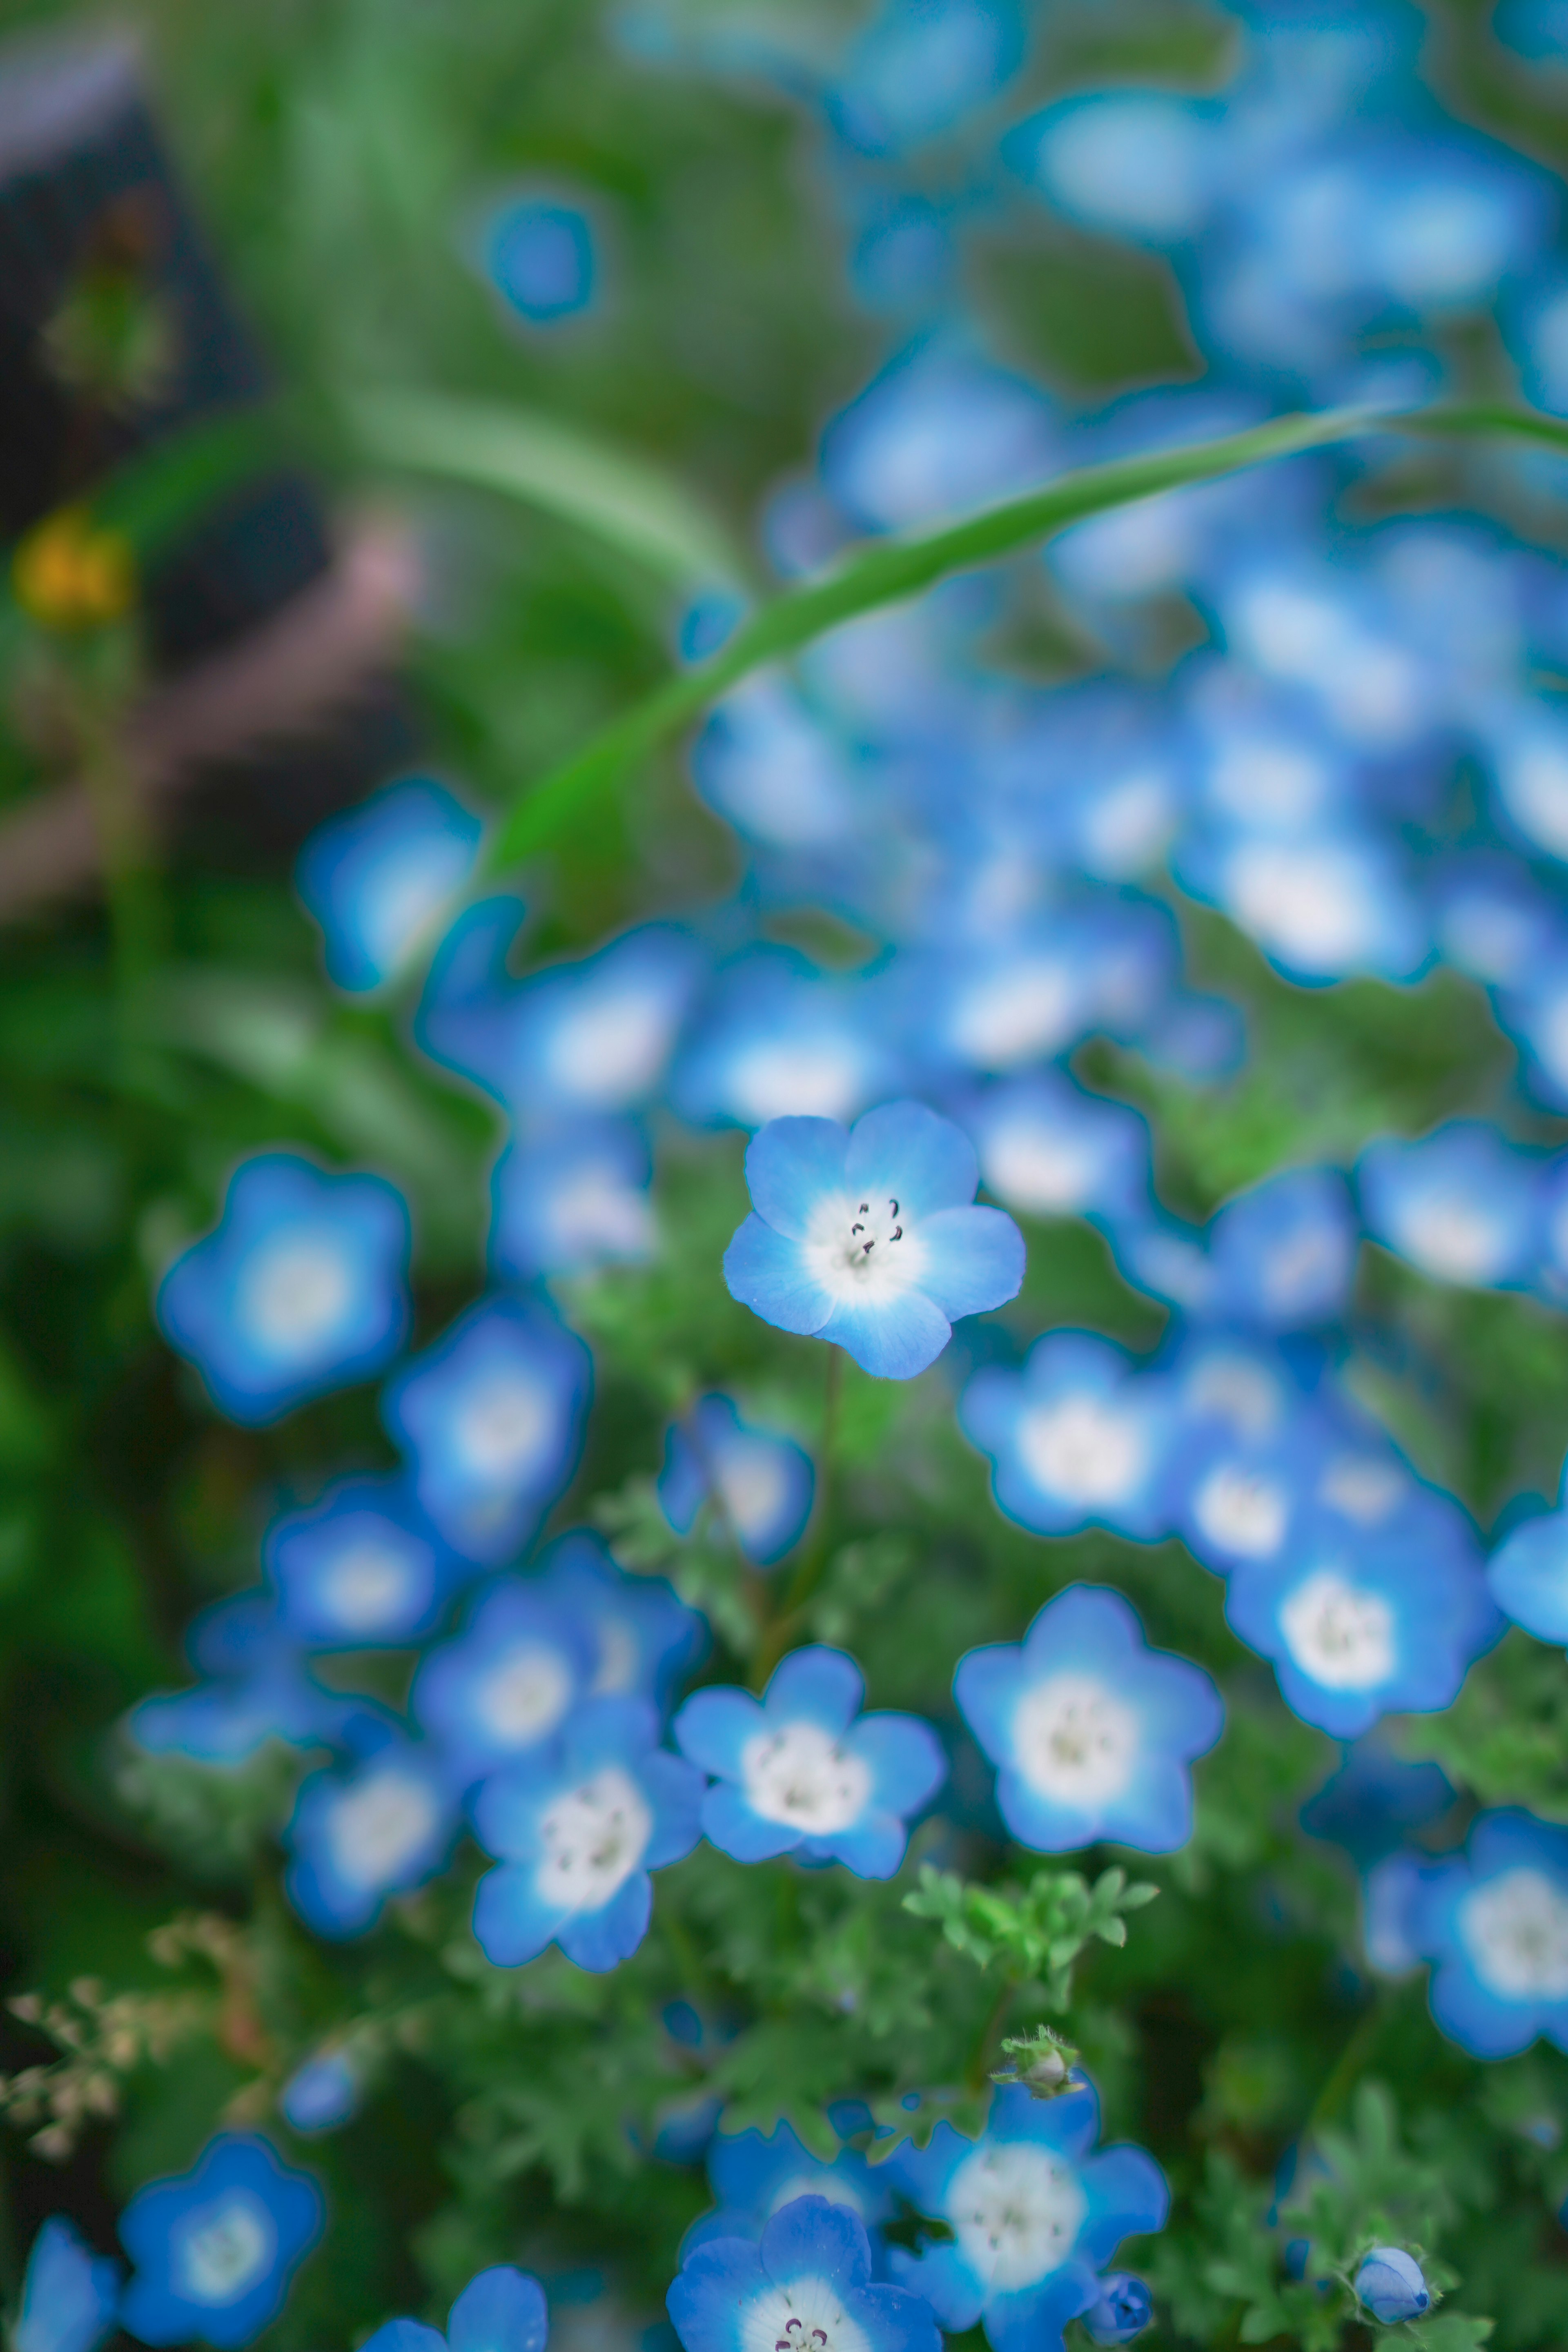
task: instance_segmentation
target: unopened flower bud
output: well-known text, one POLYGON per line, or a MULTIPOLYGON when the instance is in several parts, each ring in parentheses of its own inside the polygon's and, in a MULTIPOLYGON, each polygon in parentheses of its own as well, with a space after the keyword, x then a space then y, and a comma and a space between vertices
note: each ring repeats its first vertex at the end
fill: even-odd
POLYGON ((1363 2261, 1354 2279, 1355 2291, 1364 2307, 1380 2324, 1390 2326, 1416 2319, 1429 2308, 1432 2298, 1420 2266, 1410 2254, 1400 2249, 1384 2246, 1372 2248, 1363 2261))

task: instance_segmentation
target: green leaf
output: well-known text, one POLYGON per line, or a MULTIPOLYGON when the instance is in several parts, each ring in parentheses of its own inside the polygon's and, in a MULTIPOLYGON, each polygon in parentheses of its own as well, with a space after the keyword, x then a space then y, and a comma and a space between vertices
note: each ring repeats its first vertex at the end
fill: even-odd
POLYGON ((1428 2352, 1479 2352, 1493 2334, 1495 2321, 1452 2311, 1425 2322, 1410 2324, 1406 2335, 1428 2352))

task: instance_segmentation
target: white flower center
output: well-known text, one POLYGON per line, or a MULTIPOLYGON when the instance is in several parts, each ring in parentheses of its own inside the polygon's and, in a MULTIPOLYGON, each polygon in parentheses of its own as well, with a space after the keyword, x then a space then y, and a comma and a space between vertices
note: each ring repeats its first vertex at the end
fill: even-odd
POLYGON ((1520 1864, 1475 1887, 1460 1902, 1456 1918, 1460 1937, 1482 1984, 1501 1998, 1519 2000, 1561 2000, 1568 1997, 1568 1894, 1537 1870, 1520 1864))
POLYGON ((194 2303, 209 2307, 222 2307, 237 2300, 267 2272, 274 2259, 277 2241, 274 2222, 266 2207, 251 2193, 237 2189, 175 2223, 172 2266, 176 2290, 194 2303))
POLYGON ((1132 1417, 1111 1402, 1091 1396, 1071 1395, 1026 1412, 1017 1426, 1017 1447, 1026 1471, 1040 1487, 1068 1501, 1088 1507, 1110 1504, 1124 1496, 1144 1473, 1146 1449, 1143 1435, 1132 1417))
POLYGON ((473 853, 468 843, 455 839, 436 840, 426 835, 383 862, 366 880, 359 908, 360 929, 372 961, 384 973, 395 967, 467 873, 473 853))
POLYGON ((328 1837, 333 1866, 340 1878, 352 1887, 368 1888, 393 1884, 427 1844, 439 1819, 436 1797, 422 1780, 394 1769, 383 1770, 342 1796, 330 1815, 328 1837))
POLYGON ((1100 1682, 1086 1675, 1065 1671, 1024 1692, 1016 1707, 1011 1727, 1015 1763, 1021 1775, 1038 1794, 1068 1804, 1091 1803, 1112 1797, 1123 1789, 1136 1762, 1140 1747, 1138 1717, 1100 1682))
POLYGON ((785 1464, 775 1448, 764 1441, 742 1437, 728 1443, 715 1468, 715 1478, 726 1514, 742 1541, 764 1539, 771 1532, 785 1497, 786 1477, 785 1464))
POLYGON ((546 1054, 551 1077, 562 1092, 600 1108, 619 1108, 648 1090, 656 1083, 671 1042, 673 1009, 660 993, 641 994, 624 988, 568 1008, 555 1021, 546 1054))
POLYGON ((1054 1135, 1038 1127, 1019 1122, 995 1129, 986 1142, 984 1156, 984 1177, 992 1191, 1016 1207, 1044 1214, 1068 1214, 1079 1210, 1092 1199, 1097 1171, 1097 1153, 1087 1139, 1054 1135))
POLYGON ((1369 1690, 1386 1681, 1393 1675, 1397 1658, 1394 1615, 1387 1601, 1376 1593, 1356 1588, 1333 1570, 1322 1570, 1307 1578, 1284 1603, 1279 1613, 1280 1628, 1292 1661, 1321 1687, 1336 1690, 1369 1690))
POLYGON ((1057 2270, 1070 2253, 1087 2213, 1087 2200, 1075 2171, 1058 2155, 1034 2143, 982 2146, 955 2170, 948 2193, 947 2214, 962 2255, 992 2293, 1006 2294, 1028 2287, 1057 2270))
POLYGON ((1240 1356, 1210 1355, 1201 1360, 1184 1384, 1185 1398, 1194 1413, 1211 1414, 1228 1422, 1239 1436, 1265 1437, 1279 1420, 1282 1399, 1279 1382, 1253 1360, 1240 1356))
POLYGON ((547 1215, 556 1248, 571 1254, 601 1252, 615 1256, 636 1257, 651 1252, 654 1232, 651 1207, 646 1193, 605 1169, 588 1169, 553 1197, 547 1215))
POLYGON ((1504 1255, 1502 1238, 1497 1224, 1479 1203, 1458 1195, 1434 1194, 1409 1203, 1397 1213, 1396 1240, 1400 1253, 1433 1276, 1458 1284, 1485 1285, 1500 1267, 1504 1255))
POLYGON ((958 1000, 950 1021, 950 1042, 964 1059, 981 1068, 1002 1069, 1055 1052, 1077 1033, 1082 1011, 1082 995, 1078 982, 1067 964, 1040 962, 1011 967, 971 986, 958 1000))
POLYGON ((726 1088, 729 1110, 746 1126, 760 1126, 777 1117, 794 1115, 849 1118, 860 1101, 866 1076, 864 1057, 849 1039, 824 1034, 808 1043, 757 1044, 740 1055, 731 1066, 726 1088))
POLYGON ((1289 1496, 1277 1483, 1233 1465, 1222 1465, 1210 1473, 1194 1496, 1194 1516, 1201 1533, 1220 1549, 1247 1559, 1268 1559, 1277 1551, 1284 1537, 1289 1515, 1289 1496))
POLYGON ((846 2313, 841 2291, 825 2278, 796 2277, 785 2287, 770 2286, 742 2307, 736 2352, 871 2352, 871 2341, 862 2327, 846 2313))
POLYGON ((353 1302, 353 1284, 341 1245, 331 1235, 281 1237, 258 1254, 245 1272, 240 1287, 238 1316, 255 1343, 284 1361, 311 1361, 334 1337, 353 1302))
POLYGON ((638 1787, 624 1770, 611 1765, 552 1802, 540 1816, 539 1832, 543 1852, 535 1874, 540 1897, 556 1909, 590 1912, 602 1908, 639 1866, 653 1830, 653 1815, 638 1787))
POLYGON ((1362 1526, 1372 1527, 1384 1519, 1401 1499, 1408 1481, 1397 1465, 1368 1456, 1342 1455, 1327 1465, 1318 1491, 1324 1503, 1362 1526))
POLYGON ((606 1616, 600 1619, 596 1627, 598 1659, 591 1693, 595 1696, 625 1694, 635 1689, 642 1665, 642 1645, 631 1624, 621 1617, 606 1616))
POLYGON ((839 1745, 831 1733, 812 1721, 799 1720, 754 1734, 741 1751, 742 1780, 748 1805, 763 1819, 793 1826, 809 1836, 846 1830, 860 1817, 870 1796, 872 1775, 863 1760, 839 1745))
POLYGON ((542 1383, 517 1370, 498 1370, 470 1391, 459 1408, 453 1434, 469 1469, 483 1479, 500 1482, 516 1478, 530 1472, 548 1438, 552 1424, 551 1401, 542 1383))
POLYGON ((1232 909, 1239 924, 1270 950, 1311 970, 1330 971, 1359 961, 1370 946, 1373 927, 1362 877, 1343 857, 1330 850, 1314 851, 1297 841, 1285 845, 1256 841, 1238 851, 1230 862, 1228 884, 1232 909))
POLYGON ((478 1710, 491 1734, 510 1748, 532 1744, 552 1730, 566 1712, 573 1695, 573 1676, 560 1653, 542 1644, 531 1643, 510 1650, 481 1681, 475 1695, 478 1710))
POLYGON ((816 1213, 803 1251, 809 1269, 835 1298, 860 1303, 889 1302, 915 1286, 927 1260, 924 1246, 905 1215, 896 1194, 850 1194, 824 1202, 816 1213))
POLYGON ((408 1560, 371 1538, 352 1544, 330 1561, 321 1578, 320 1595, 327 1612, 348 1632, 376 1631, 403 1600, 411 1579, 408 1560))

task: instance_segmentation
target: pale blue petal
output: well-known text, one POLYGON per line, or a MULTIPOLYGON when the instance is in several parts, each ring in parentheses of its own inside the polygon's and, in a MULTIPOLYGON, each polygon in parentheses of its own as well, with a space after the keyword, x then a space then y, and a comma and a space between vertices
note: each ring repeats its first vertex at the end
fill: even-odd
POLYGON ((849 1182, 876 1202, 897 1197, 905 1214, 923 1222, 937 1213, 973 1202, 980 1176, 974 1148, 962 1129, 921 1103, 903 1099, 868 1111, 857 1123, 849 1138, 845 1171, 849 1182))
POLYGON ((688 1699, 676 1716, 672 1727, 676 1742, 689 1760, 715 1776, 732 1779, 739 1774, 742 1748, 764 1727, 761 1704, 751 1693, 727 1685, 700 1691, 688 1699))
POLYGON ((708 1790, 701 1806, 701 1829, 712 1845, 743 1864, 765 1861, 799 1847, 802 1833, 790 1824, 765 1821, 752 1810, 740 1791, 729 1782, 717 1782, 708 1790))
POLYGON ((542 1901, 536 1891, 534 1870, 515 1864, 500 1864, 485 1874, 476 1887, 473 1919, 474 1934, 488 1959, 496 1967, 517 1967, 538 1956, 553 1938, 564 1915, 559 1908, 542 1901))
POLYGON ((843 1192, 846 1183, 846 1154, 849 1140, 847 1130, 835 1120, 811 1117, 785 1117, 770 1121, 752 1139, 744 1159, 747 1181, 755 1211, 780 1234, 797 1240, 803 1238, 824 1195, 843 1192))
POLYGON ((820 1332, 833 1312, 833 1298, 805 1265, 799 1243, 784 1236, 754 1213, 739 1227, 725 1254, 722 1271, 731 1296, 774 1327, 806 1337, 820 1332))
POLYGON ((936 1306, 919 1289, 909 1289, 889 1302, 873 1305, 860 1301, 841 1301, 816 1328, 817 1336, 843 1347, 861 1369, 876 1378, 910 1379, 925 1370, 940 1355, 951 1338, 951 1325, 936 1306))
POLYGON ((788 1654, 774 1671, 764 1694, 763 1705, 771 1725, 802 1716, 835 1733, 843 1732, 855 1718, 864 1699, 864 1680, 857 1663, 847 1654, 822 1644, 811 1644, 788 1654))
POLYGON ((920 1279, 921 1286, 951 1320, 996 1308, 1017 1295, 1025 1277, 1026 1252, 1022 1234, 1013 1220, 999 1209, 978 1206, 950 1208, 921 1221, 919 1232, 928 1254, 920 1279))
POLYGON ((548 2328, 548 2313, 544 2292, 536 2279, 509 2265, 500 2265, 477 2274, 451 2307, 447 2333, 451 2352, 544 2352, 548 2328))

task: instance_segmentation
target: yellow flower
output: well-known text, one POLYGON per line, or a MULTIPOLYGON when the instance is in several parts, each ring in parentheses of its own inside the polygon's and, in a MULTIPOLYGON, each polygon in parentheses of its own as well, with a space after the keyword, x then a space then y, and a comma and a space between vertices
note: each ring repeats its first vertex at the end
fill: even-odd
POLYGON ((133 604, 136 590, 134 560, 129 541, 120 533, 96 526, 88 509, 75 506, 58 509, 28 532, 16 548, 12 565, 13 589, 19 605, 37 622, 58 631, 78 631, 100 626, 120 618, 133 604))

